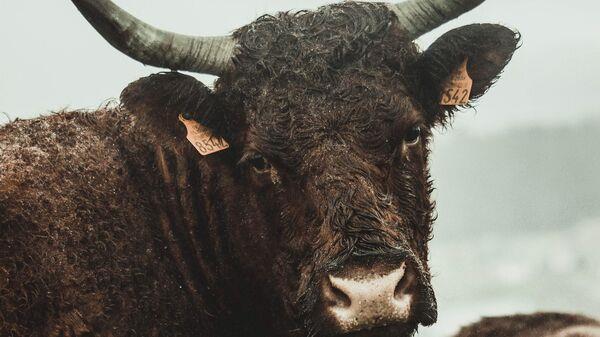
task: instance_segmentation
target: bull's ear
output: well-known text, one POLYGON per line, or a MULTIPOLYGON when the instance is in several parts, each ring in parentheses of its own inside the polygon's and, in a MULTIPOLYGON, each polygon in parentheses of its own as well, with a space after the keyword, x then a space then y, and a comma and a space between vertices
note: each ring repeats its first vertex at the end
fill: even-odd
POLYGON ((185 127, 179 120, 179 114, 188 119, 193 119, 212 130, 216 136, 225 137, 228 133, 226 119, 226 112, 210 89, 201 82, 190 76, 175 72, 165 72, 151 75, 136 81, 127 86, 121 94, 121 102, 122 106, 138 117, 140 125, 146 128, 162 141, 167 142, 185 140, 186 132, 185 127))
POLYGON ((426 109, 433 123, 443 123, 460 106, 451 106, 441 105, 442 97, 450 79, 467 61, 467 71, 473 82, 469 103, 472 103, 484 94, 496 81, 519 45, 520 35, 512 30, 501 25, 489 24, 473 24, 452 30, 437 39, 421 56, 417 64, 418 90, 417 95, 426 109))

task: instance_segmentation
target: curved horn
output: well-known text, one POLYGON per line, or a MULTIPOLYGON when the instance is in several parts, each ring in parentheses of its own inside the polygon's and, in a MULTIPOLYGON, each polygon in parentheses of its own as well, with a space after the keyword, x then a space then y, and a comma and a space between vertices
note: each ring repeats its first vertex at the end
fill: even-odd
POLYGON ((178 34, 158 29, 132 16, 109 0, 71 0, 77 8, 90 23, 111 45, 132 58, 145 64, 175 70, 185 70, 194 72, 221 75, 233 67, 233 58, 236 45, 235 40, 231 36, 213 37, 195 37, 178 34))
POLYGON ((391 5, 392 9, 397 16, 401 25, 407 30, 409 35, 413 40, 445 23, 454 19, 480 5, 484 0, 410 0, 400 3, 391 5))

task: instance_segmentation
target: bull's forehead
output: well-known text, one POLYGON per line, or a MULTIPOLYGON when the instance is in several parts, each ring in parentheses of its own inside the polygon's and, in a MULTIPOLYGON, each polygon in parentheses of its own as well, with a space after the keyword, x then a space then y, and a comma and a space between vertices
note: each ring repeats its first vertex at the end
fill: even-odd
POLYGON ((287 12, 280 13, 274 16, 266 15, 243 27, 234 33, 243 50, 250 51, 257 55, 268 52, 277 53, 271 55, 277 57, 282 56, 286 57, 293 53, 305 54, 311 48, 318 48, 315 52, 327 54, 339 42, 347 43, 352 48, 351 44, 364 38, 371 40, 383 39, 397 18, 386 5, 379 3, 346 2, 342 3, 324 6, 315 11, 287 12))
POLYGON ((266 85, 260 96, 252 97, 247 114, 250 127, 256 132, 263 133, 281 132, 286 134, 288 141, 304 137, 304 133, 312 133, 313 137, 322 136, 341 136, 348 135, 359 136, 366 132, 382 131, 397 124, 415 117, 416 106, 399 76, 381 76, 375 79, 369 78, 361 71, 348 71, 344 74, 339 74, 332 80, 327 83, 322 83, 322 88, 307 87, 303 82, 290 81, 281 86, 266 85))
POLYGON ((317 11, 263 17, 236 32, 241 47, 236 61, 237 71, 229 87, 244 97, 244 110, 249 128, 250 140, 262 150, 275 152, 303 159, 311 150, 329 142, 352 144, 371 148, 372 153, 389 152, 388 140, 392 137, 395 122, 415 109, 408 94, 411 84, 406 71, 419 55, 417 49, 394 24, 395 17, 384 4, 348 2, 321 8, 317 11))
POLYGON ((240 28, 234 35, 239 42, 239 48, 236 63, 239 72, 255 75, 261 75, 274 81, 280 80, 281 76, 289 77, 293 75, 295 79, 308 82, 320 82, 332 72, 349 67, 360 69, 366 66, 387 67, 393 63, 395 67, 401 67, 417 54, 417 49, 406 33, 397 23, 396 17, 386 5, 379 3, 365 3, 348 2, 322 7, 316 11, 307 11, 296 13, 285 12, 275 16, 264 16, 247 26, 240 28))
MULTIPOLYGON (((388 89, 397 90, 401 83, 394 76, 403 75, 419 55, 416 46, 395 23, 395 15, 383 4, 349 2, 323 7, 314 12, 284 13, 274 16, 266 16, 239 30, 235 34, 240 46, 236 60, 236 76, 232 87, 239 89, 251 101, 257 97, 268 95, 280 100, 282 92, 322 95, 329 94, 334 98, 343 95, 355 95, 364 87, 380 93, 386 89, 385 83, 389 83, 388 89)), ((293 96, 282 101, 281 104, 298 100, 293 96)))
POLYGON ((303 86, 295 87, 291 84, 285 87, 266 90, 263 96, 255 97, 253 109, 248 111, 249 141, 266 154, 272 151, 277 155, 294 159, 302 163, 309 163, 313 168, 316 163, 324 164, 333 159, 332 153, 339 157, 344 156, 347 163, 352 160, 365 161, 373 163, 386 161, 391 153, 398 144, 398 137, 407 126, 419 123, 421 116, 399 79, 391 78, 386 81, 370 81, 361 79, 359 74, 349 75, 352 79, 342 78, 327 91, 307 91, 303 86))

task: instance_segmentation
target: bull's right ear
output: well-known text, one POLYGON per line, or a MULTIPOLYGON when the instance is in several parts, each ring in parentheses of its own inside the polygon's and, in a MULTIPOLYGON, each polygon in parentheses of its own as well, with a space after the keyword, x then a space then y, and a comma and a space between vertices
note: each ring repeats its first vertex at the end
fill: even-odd
POLYGON ((502 71, 511 59, 514 52, 519 46, 520 34, 504 26, 493 24, 474 24, 457 28, 446 33, 436 40, 422 55, 414 68, 415 72, 416 95, 427 112, 429 120, 433 123, 444 123, 453 112, 472 103, 486 93, 499 77, 502 71), (472 86, 469 97, 462 97, 470 100, 468 104, 450 105, 441 104, 449 81, 466 63, 468 74, 472 80, 472 86))
POLYGON ((223 137, 229 136, 229 115, 225 107, 221 105, 210 89, 193 77, 176 72, 165 72, 151 75, 133 82, 124 89, 121 95, 121 102, 122 106, 138 117, 140 126, 146 128, 151 132, 162 142, 184 141, 186 136, 185 126, 179 120, 179 115, 183 115, 187 119, 193 119, 210 129, 216 136, 223 137))

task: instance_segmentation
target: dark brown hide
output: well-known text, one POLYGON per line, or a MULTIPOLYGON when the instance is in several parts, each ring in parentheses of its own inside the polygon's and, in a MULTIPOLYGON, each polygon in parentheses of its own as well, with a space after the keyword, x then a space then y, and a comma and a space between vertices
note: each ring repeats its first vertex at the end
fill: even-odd
POLYGON ((392 267, 405 260, 417 276, 416 299, 407 323, 387 331, 409 336, 418 324, 433 324, 437 314, 427 261, 434 216, 427 157, 431 130, 450 115, 438 106, 440 82, 467 57, 475 84, 474 97, 479 97, 497 77, 514 52, 519 37, 500 25, 467 26, 449 33, 422 54, 398 27, 392 13, 382 4, 346 2, 314 11, 263 17, 236 32, 241 46, 235 71, 219 79, 213 92, 191 77, 176 73, 156 74, 131 84, 122 94, 122 106, 89 113, 63 113, 30 121, 17 121, 0 129, 0 247, 0 335, 14 336, 193 336, 320 336, 335 331, 323 313, 319 289, 323 276, 352 264, 392 267), (185 129, 178 119, 181 113, 204 124, 231 143, 230 149, 202 158, 185 139, 185 129), (406 140, 415 127, 420 127, 420 141, 408 146, 406 140))
POLYGON ((537 313, 529 315, 518 315, 498 317, 487 317, 476 323, 462 328, 454 337, 600 337, 600 322, 584 316, 559 313, 537 313))
MULTIPOLYGON (((152 136, 147 134, 137 134, 130 114, 113 109, 103 109, 93 113, 62 113, 29 121, 16 121, 0 129, 0 336, 188 336, 190 331, 211 331, 206 316, 214 309, 199 295, 207 291, 199 272, 194 273, 196 283, 188 285, 179 272, 170 248, 175 237, 182 238, 183 228, 173 228, 172 222, 162 220, 168 213, 167 205, 171 197, 160 178, 152 136)), ((193 251, 183 251, 192 260, 193 251)), ((200 175, 195 175, 199 184, 200 175)))

